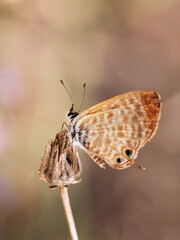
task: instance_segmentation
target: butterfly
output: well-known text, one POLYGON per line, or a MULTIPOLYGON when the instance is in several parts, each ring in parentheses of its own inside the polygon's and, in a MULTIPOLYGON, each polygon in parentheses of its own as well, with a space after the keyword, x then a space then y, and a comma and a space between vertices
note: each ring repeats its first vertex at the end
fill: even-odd
MULTIPOLYGON (((59 133, 60 137, 58 141, 51 142, 49 153, 46 147, 45 155, 49 163, 49 169, 53 164, 62 165, 62 161, 64 158, 64 164, 69 165, 72 173, 76 176, 79 176, 82 169, 77 150, 79 148, 83 149, 100 167, 105 168, 106 163, 113 168, 118 170, 127 168, 133 165, 140 167, 136 164, 135 160, 137 157, 139 149, 143 147, 146 143, 152 139, 156 132, 161 113, 161 107, 160 96, 157 92, 151 91, 142 91, 138 90, 122 94, 99 103, 89 108, 81 113, 74 111, 74 107, 73 103, 68 115, 69 123, 64 130, 59 133), (52 161, 52 150, 54 145, 58 146, 55 152, 57 161, 52 161)), ((61 183, 65 184, 62 175, 62 166, 61 169, 56 176, 56 182, 51 178, 48 179, 52 184, 57 185, 61 183)), ((71 174, 66 172, 66 181, 69 179, 71 174)), ((45 179, 45 174, 48 170, 44 171, 44 177, 45 179)), ((42 177, 42 167, 40 171, 42 177)), ((62 80, 61 83, 65 86, 62 80)), ((76 177, 72 180, 75 181, 76 177)))

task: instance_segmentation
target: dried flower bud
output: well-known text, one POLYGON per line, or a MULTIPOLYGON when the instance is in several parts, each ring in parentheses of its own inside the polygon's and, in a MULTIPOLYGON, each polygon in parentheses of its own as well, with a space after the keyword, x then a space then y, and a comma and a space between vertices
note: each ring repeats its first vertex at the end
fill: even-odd
POLYGON ((68 184, 73 184, 78 183, 81 179, 79 180, 77 179, 80 175, 82 171, 82 166, 78 154, 76 150, 73 146, 71 142, 69 137, 69 133, 67 129, 63 129, 60 133, 57 134, 54 141, 52 139, 47 145, 45 151, 44 156, 42 159, 41 165, 39 170, 39 174, 41 179, 52 184, 50 187, 51 188, 66 186, 70 185, 68 184))

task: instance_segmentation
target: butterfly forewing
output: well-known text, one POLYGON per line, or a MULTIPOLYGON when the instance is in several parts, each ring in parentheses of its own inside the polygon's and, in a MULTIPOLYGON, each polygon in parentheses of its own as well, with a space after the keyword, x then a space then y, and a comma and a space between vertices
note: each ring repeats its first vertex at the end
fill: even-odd
POLYGON ((74 119, 70 125, 70 129, 71 133, 74 137, 74 143, 81 146, 100 166, 104 167, 103 160, 111 166, 111 167, 119 169, 127 167, 131 165, 136 157, 139 149, 148 141, 149 141, 156 131, 160 114, 160 110, 161 104, 157 101, 161 98, 156 92, 148 91, 135 91, 120 95, 100 103, 84 111, 74 119))

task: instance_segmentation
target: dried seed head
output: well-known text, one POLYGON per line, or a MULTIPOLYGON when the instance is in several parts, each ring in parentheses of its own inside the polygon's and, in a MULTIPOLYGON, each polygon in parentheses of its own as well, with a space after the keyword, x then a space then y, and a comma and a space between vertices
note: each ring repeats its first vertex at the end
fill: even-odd
POLYGON ((65 129, 56 135, 54 142, 53 140, 47 144, 43 158, 41 164, 39 171, 40 178, 45 181, 51 183, 50 189, 51 188, 60 187, 64 186, 68 186, 70 184, 74 184, 79 182, 78 177, 80 176, 82 169, 81 161, 80 160, 77 152, 73 147, 71 143, 69 138, 69 134, 67 129, 65 129))

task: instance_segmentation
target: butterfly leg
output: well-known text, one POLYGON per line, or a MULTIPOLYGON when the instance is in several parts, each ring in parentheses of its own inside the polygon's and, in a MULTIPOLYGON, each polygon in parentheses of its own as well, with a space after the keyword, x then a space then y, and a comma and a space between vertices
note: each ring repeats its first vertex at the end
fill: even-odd
POLYGON ((66 126, 68 130, 68 126, 66 122, 63 122, 62 127, 61 125, 61 130, 60 133, 63 129, 65 125, 66 126))

